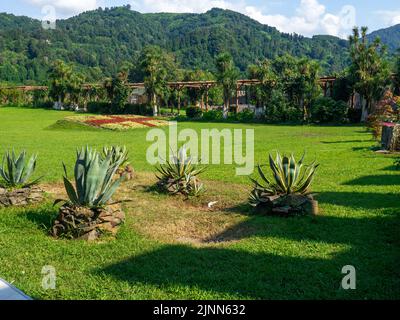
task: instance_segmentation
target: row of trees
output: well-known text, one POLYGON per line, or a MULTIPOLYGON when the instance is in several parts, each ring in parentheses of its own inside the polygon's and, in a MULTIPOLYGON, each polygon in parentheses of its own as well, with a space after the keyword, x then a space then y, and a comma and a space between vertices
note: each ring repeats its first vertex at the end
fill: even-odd
MULTIPOLYGON (((105 80, 103 86, 106 93, 105 98, 111 103, 113 112, 120 112, 125 106, 129 93, 127 82, 144 82, 154 116, 159 114, 160 104, 168 106, 180 103, 183 93, 166 85, 168 81, 216 80, 219 86, 211 92, 212 101, 223 104, 223 117, 228 117, 230 102, 237 89, 236 82, 240 74, 231 56, 227 53, 220 54, 215 61, 215 73, 201 70, 186 70, 179 68, 173 55, 156 46, 148 46, 142 52, 136 64, 122 66, 120 72, 113 77, 105 80)), ((321 89, 319 84, 320 66, 318 62, 305 58, 297 58, 287 54, 271 60, 267 59, 249 66, 248 71, 248 78, 260 80, 260 85, 253 86, 250 91, 250 97, 257 108, 263 108, 270 117, 275 117, 278 122, 288 120, 292 117, 306 121, 310 118, 310 110, 313 104, 321 94, 321 89)), ((355 28, 350 39, 351 46, 350 50, 351 66, 341 74, 337 87, 337 99, 347 102, 351 93, 356 92, 360 94, 362 101, 362 121, 366 120, 390 83, 391 77, 391 71, 386 56, 386 49, 377 38, 374 42, 367 42, 367 28, 355 28)), ((78 104, 84 94, 83 89, 84 77, 74 72, 70 66, 60 61, 56 61, 50 70, 50 96, 61 106, 67 97, 72 105, 78 104)), ((187 89, 183 94, 193 104, 204 98, 204 89, 187 89)), ((398 90, 400 75, 394 79, 394 89, 398 90)), ((400 74, 400 57, 397 66, 400 74)))
MULTIPOLYGON (((400 95, 400 49, 397 58, 395 70, 391 70, 387 54, 387 49, 377 37, 373 42, 368 41, 367 30, 366 26, 360 29, 356 27, 349 38, 350 46, 350 66, 339 75, 335 86, 334 99, 348 103, 352 94, 358 93, 361 100, 362 110, 361 121, 366 122, 370 114, 374 112, 377 104, 388 89, 400 95)), ((284 106, 289 104, 289 108, 294 108, 301 112, 304 121, 310 117, 310 108, 320 95, 320 90, 318 82, 320 67, 317 62, 304 58, 300 59, 287 55, 272 60, 266 60, 249 67, 249 74, 251 78, 255 78, 261 80, 261 85, 254 88, 253 92, 257 105, 267 109, 267 113, 271 113, 278 108, 280 115, 284 114, 284 106)))

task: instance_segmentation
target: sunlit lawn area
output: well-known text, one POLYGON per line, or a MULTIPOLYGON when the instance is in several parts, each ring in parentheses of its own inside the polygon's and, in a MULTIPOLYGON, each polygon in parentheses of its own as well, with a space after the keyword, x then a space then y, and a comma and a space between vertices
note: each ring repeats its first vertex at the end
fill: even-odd
POLYGON ((243 128, 255 128, 255 150, 256 162, 266 162, 269 151, 293 152, 299 156, 306 150, 308 162, 317 159, 320 165, 313 187, 321 208, 321 216, 290 218, 268 217, 254 214, 245 203, 251 188, 248 177, 236 177, 234 165, 211 165, 203 176, 208 192, 201 198, 187 201, 159 194, 150 188, 154 183, 154 168, 146 162, 146 151, 151 142, 146 142, 146 129, 117 132, 55 123, 73 113, 46 110, 13 108, 0 108, 0 155, 8 147, 39 153, 37 176, 45 176, 41 184, 50 193, 48 202, 38 207, 0 210, 0 276, 36 299, 309 299, 400 299, 400 177, 393 165, 393 157, 373 153, 371 149, 376 143, 362 126, 287 126, 199 123, 180 123, 178 128, 243 128), (76 148, 87 145, 98 147, 115 144, 127 145, 137 177, 124 185, 116 197, 133 200, 124 205, 127 215, 127 221, 115 240, 87 243, 80 241, 55 240, 48 235, 48 229, 57 212, 57 208, 53 208, 51 198, 62 196, 62 160, 70 169, 73 164, 76 148), (357 289, 348 291, 341 289, 342 269, 346 265, 354 265, 357 271, 357 289), (41 270, 44 265, 55 266, 57 273, 57 289, 44 291, 41 285, 42 277, 41 270), (219 201, 213 209, 207 209, 207 202, 219 201))

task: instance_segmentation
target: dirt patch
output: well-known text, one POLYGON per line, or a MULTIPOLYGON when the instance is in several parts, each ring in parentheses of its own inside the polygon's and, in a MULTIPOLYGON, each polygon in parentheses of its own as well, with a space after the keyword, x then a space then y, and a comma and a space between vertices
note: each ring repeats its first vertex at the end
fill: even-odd
MULTIPOLYGON (((137 173, 132 181, 122 184, 113 201, 125 201, 124 206, 127 216, 127 225, 146 237, 168 243, 189 243, 195 245, 207 245, 235 241, 245 235, 251 234, 254 230, 250 230, 249 227, 240 228, 248 218, 249 208, 246 204, 249 193, 249 186, 213 181, 203 181, 207 189, 205 194, 198 198, 185 199, 179 196, 170 196, 159 192, 153 187, 157 181, 153 173, 137 173)), ((55 199, 66 198, 63 183, 42 185, 41 187, 55 199)))
POLYGON ((131 227, 144 235, 168 243, 188 243, 196 245, 203 245, 233 241, 237 238, 232 233, 226 234, 226 230, 235 230, 235 234, 243 231, 236 228, 248 219, 249 208, 243 204, 247 202, 249 187, 245 185, 231 184, 214 181, 203 181, 207 189, 205 194, 198 198, 193 198, 186 200, 182 197, 165 195, 151 188, 157 181, 153 174, 139 174, 135 179, 122 188, 121 193, 133 201, 126 203, 127 214, 131 219, 131 227))
POLYGON ((67 199, 67 195, 65 191, 64 184, 60 182, 59 183, 43 184, 40 185, 41 189, 50 195, 51 199, 55 200, 58 199, 67 199))

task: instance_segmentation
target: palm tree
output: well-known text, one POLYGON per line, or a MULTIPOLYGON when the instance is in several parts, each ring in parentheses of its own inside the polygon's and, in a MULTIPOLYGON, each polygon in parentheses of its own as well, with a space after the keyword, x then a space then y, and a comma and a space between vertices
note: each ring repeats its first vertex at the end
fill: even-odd
POLYGON ((360 32, 359 28, 355 27, 353 30, 353 35, 349 37, 350 45, 350 55, 351 59, 350 76, 352 79, 354 90, 360 94, 363 101, 361 121, 366 121, 368 117, 369 113, 373 111, 373 103, 381 98, 387 84, 390 78, 390 73, 388 64, 385 58, 386 54, 386 47, 381 42, 379 38, 377 38, 371 43, 368 42, 367 35, 368 27, 362 27, 360 32))
POLYGON ((232 98, 233 94, 236 89, 238 76, 238 71, 234 64, 233 58, 230 54, 226 53, 221 53, 217 58, 216 63, 217 75, 216 77, 219 84, 223 89, 224 105, 223 110, 224 118, 228 117, 229 108, 230 104, 230 99, 232 98))
POLYGON ((60 60, 56 60, 52 65, 49 71, 50 86, 50 90, 49 94, 53 99, 57 101, 54 107, 58 109, 63 109, 63 105, 66 97, 69 92, 70 88, 70 84, 72 80, 73 76, 72 67, 60 60))
POLYGON ((176 69, 174 58, 166 53, 160 48, 156 46, 149 46, 143 49, 140 59, 140 70, 144 78, 144 82, 147 93, 150 99, 151 105, 153 109, 153 115, 157 116, 158 114, 157 97, 165 93, 166 89, 167 80, 171 78, 176 69))

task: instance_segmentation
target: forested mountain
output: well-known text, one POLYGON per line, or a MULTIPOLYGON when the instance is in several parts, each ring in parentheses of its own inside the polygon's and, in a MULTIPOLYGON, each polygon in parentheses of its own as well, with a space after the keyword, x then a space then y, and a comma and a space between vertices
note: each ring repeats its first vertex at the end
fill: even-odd
POLYGON ((368 35, 369 40, 372 40, 376 38, 376 37, 380 37, 383 43, 386 44, 390 52, 393 52, 400 48, 400 24, 384 29, 381 29, 372 33, 368 35))
POLYGON ((21 83, 42 83, 46 81, 46 73, 51 60, 60 59, 74 64, 77 70, 85 74, 87 81, 96 81, 116 73, 122 65, 128 63, 135 64, 142 49, 147 45, 158 45, 174 54, 182 68, 213 70, 215 56, 224 51, 230 52, 240 70, 244 73, 248 65, 261 58, 270 58, 286 53, 297 56, 306 56, 320 61, 323 74, 330 74, 340 71, 348 64, 348 42, 332 36, 317 36, 309 38, 281 33, 276 29, 259 23, 244 15, 231 11, 219 9, 213 9, 203 14, 143 14, 130 10, 129 6, 107 9, 100 9, 84 13, 69 19, 57 21, 57 28, 53 30, 44 30, 38 20, 6 14, 0 14, 0 82, 21 83))

